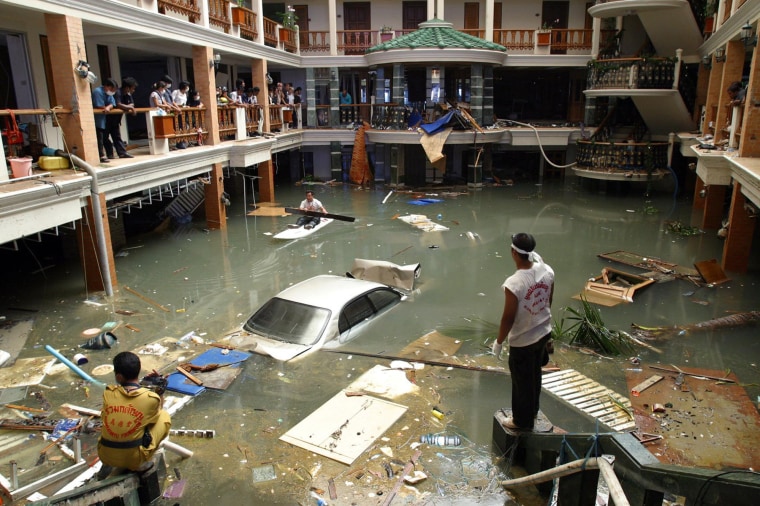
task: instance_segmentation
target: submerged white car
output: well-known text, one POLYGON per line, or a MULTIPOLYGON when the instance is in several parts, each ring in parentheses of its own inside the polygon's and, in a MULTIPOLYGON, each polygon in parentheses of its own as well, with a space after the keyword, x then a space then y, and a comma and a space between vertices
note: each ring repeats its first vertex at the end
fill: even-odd
POLYGON ((246 349, 284 361, 315 351, 324 346, 336 346, 356 337, 360 331, 370 320, 387 311, 406 297, 402 292, 383 284, 354 278, 331 275, 321 275, 303 281, 284 290, 261 306, 244 324, 238 333, 229 337, 230 344, 240 349, 246 349))

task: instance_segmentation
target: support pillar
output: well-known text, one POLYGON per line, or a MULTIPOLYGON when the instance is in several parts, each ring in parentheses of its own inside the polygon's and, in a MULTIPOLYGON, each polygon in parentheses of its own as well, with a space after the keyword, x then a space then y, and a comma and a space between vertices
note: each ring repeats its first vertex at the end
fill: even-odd
POLYGON ((471 64, 470 95, 470 113, 478 125, 483 125, 483 64, 477 63, 471 64))
POLYGON ((330 159, 331 175, 331 179, 343 182, 342 157, 342 147, 340 141, 332 141, 330 144, 330 159))
POLYGON ((729 228, 723 251, 721 266, 725 271, 740 272, 746 272, 748 268, 756 218, 750 217, 745 208, 746 197, 742 194, 740 183, 734 183, 732 199, 729 214, 729 228))
POLYGON ((193 46, 192 51, 195 86, 205 107, 204 125, 208 135, 204 141, 208 145, 216 145, 220 143, 219 134, 219 126, 217 110, 216 91, 216 84, 214 72, 214 68, 210 63, 213 59, 213 48, 204 46, 193 46))
POLYGON ((54 14, 45 14, 45 24, 48 38, 50 55, 57 102, 65 108, 75 111, 71 114, 58 114, 59 125, 69 149, 79 157, 95 167, 100 165, 90 85, 87 80, 76 76, 73 69, 77 67, 79 60, 87 61, 88 57, 85 51, 82 21, 78 18, 54 14))
POLYGON ((713 185, 709 186, 704 186, 706 193, 703 199, 699 195, 695 195, 695 203, 697 198, 704 201, 704 206, 702 218, 701 228, 716 230, 721 228, 724 211, 725 196, 727 187, 723 185, 713 185))
POLYGON ((259 188, 259 202, 275 202, 274 195, 274 181, 273 164, 271 160, 258 163, 258 175, 260 178, 258 182, 259 188))
POLYGON ((257 96, 257 102, 260 107, 260 121, 263 122, 262 128, 262 132, 270 132, 269 109, 268 86, 266 77, 268 70, 267 61, 264 59, 253 59, 251 63, 252 79, 251 86, 256 86, 260 88, 260 92, 257 96))
POLYGON ((222 195, 224 191, 224 177, 222 163, 214 163, 211 170, 210 183, 204 185, 205 198, 204 203, 206 214, 207 227, 211 230, 223 229, 227 229, 227 219, 226 206, 222 201, 222 195))
POLYGON ((317 112, 316 107, 316 80, 314 68, 310 67, 305 69, 306 73, 306 120, 307 125, 313 128, 318 126, 317 112))
POLYGON ((404 152, 403 146, 399 146, 398 144, 392 144, 390 150, 390 184, 396 186, 404 186, 404 170, 403 168, 404 152))
MULTIPOLYGON (((80 220, 77 230, 77 239, 87 290, 92 291, 100 291, 105 289, 105 284, 100 271, 100 259, 98 254, 97 231, 93 229, 95 222, 93 202, 93 194, 87 198, 88 205, 82 209, 87 219, 80 220)), ((106 238, 105 245, 108 258, 111 286, 117 286, 116 271, 112 243, 110 239, 110 227, 107 212, 105 195, 101 193, 97 197, 100 202, 101 215, 103 224, 103 232, 106 238)))
POLYGON ((483 188, 482 158, 479 154, 479 149, 477 148, 472 151, 470 156, 471 160, 468 165, 468 170, 467 179, 469 188, 483 188))

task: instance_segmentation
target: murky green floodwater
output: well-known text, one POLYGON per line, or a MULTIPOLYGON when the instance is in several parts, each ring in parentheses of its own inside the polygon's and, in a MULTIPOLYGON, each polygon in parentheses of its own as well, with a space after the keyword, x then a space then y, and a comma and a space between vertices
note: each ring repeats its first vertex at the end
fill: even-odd
MULTIPOLYGON (((434 329, 463 341, 458 354, 489 366, 497 364, 487 349, 504 302, 499 284, 514 270, 508 248, 509 235, 523 230, 537 236, 537 250, 556 271, 554 317, 559 318, 586 281, 608 264, 595 255, 622 249, 686 266, 720 256, 722 244, 713 231, 687 239, 666 233, 663 220, 692 221, 691 203, 662 192, 645 199, 641 187, 623 193, 550 181, 541 188, 529 183, 486 189, 455 197, 427 195, 444 201, 424 206, 409 205, 414 196, 394 192, 383 205, 388 189, 357 190, 353 187, 314 186, 315 193, 331 213, 355 216, 355 223, 337 221, 305 240, 278 242, 269 235, 284 229, 295 217, 245 217, 242 191, 234 192, 227 232, 205 231, 202 220, 177 230, 131 238, 126 255, 117 258, 118 285, 128 287, 168 308, 167 312, 124 290, 100 307, 86 304, 80 274, 77 264, 59 265, 31 274, 49 263, 43 257, 25 265, 19 252, 19 281, 6 280, 0 303, 8 319, 34 318, 34 329, 21 356, 43 356, 45 343, 72 354, 83 330, 120 320, 140 330, 117 329, 119 344, 115 350, 90 352, 90 367, 109 362, 115 351, 130 349, 165 336, 179 337, 191 331, 215 341, 236 326, 264 301, 287 286, 317 274, 348 272, 354 258, 380 259, 402 264, 421 262, 423 271, 410 298, 345 348, 358 353, 390 355, 434 329), (422 213, 449 227, 450 231, 424 233, 393 217, 422 213), (124 317, 115 310, 132 310, 139 314, 124 317), (659 210, 656 214, 642 213, 645 206, 659 210)), ((402 463, 411 456, 410 444, 429 431, 458 433, 465 443, 458 449, 423 448, 421 463, 429 478, 413 491, 404 488, 399 503, 505 503, 493 481, 501 473, 490 443, 493 412, 510 403, 508 378, 502 374, 430 366, 416 374, 419 391, 393 400, 410 408, 379 442, 349 467, 279 441, 279 436, 376 364, 388 365, 384 359, 324 352, 287 365, 253 355, 234 384, 225 391, 206 391, 174 418, 174 428, 216 429, 214 440, 173 439, 196 453, 184 462, 169 453, 169 464, 190 481, 181 504, 317 504, 308 492, 311 486, 327 491, 328 478, 334 478, 341 504, 376 504, 396 481, 386 477, 379 447, 388 446, 402 463), (252 468, 272 464, 277 473, 276 480, 253 484, 252 468), (447 413, 441 422, 429 414, 434 405, 447 413)), ((683 280, 655 284, 637 295, 634 303, 601 310, 606 326, 626 330, 632 322, 647 325, 681 325, 758 308, 760 278, 756 259, 749 275, 731 275, 733 281, 713 288, 699 288, 683 280)), ((645 361, 732 371, 745 383, 756 382, 760 348, 754 328, 741 328, 688 334, 660 342, 661 356, 643 348, 636 353, 645 361)), ((600 359, 558 345, 553 361, 576 369, 622 394, 627 391, 624 374, 628 358, 600 359)), ((99 396, 95 388, 90 398, 74 386, 76 377, 67 373, 45 379, 50 402, 97 406, 99 396)), ((553 422, 571 431, 593 430, 593 424, 545 395, 541 407, 553 422)), ((277 187, 278 202, 295 207, 302 198, 304 187, 277 187)), ((760 394, 757 385, 746 388, 752 400, 760 394)))

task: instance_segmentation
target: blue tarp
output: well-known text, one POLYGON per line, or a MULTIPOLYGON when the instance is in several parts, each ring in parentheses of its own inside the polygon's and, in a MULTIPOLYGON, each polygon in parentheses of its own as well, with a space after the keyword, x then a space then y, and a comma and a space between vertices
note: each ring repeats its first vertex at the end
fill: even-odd
POLYGON ((471 128, 470 122, 462 116, 462 112, 457 109, 453 109, 434 122, 420 125, 420 128, 429 135, 435 134, 448 127, 451 127, 462 130, 471 128))

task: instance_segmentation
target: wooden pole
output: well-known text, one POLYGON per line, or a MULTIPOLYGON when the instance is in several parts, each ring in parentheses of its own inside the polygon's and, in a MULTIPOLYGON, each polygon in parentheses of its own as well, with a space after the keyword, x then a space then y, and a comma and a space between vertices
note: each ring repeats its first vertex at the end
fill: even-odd
POLYGON ((125 290, 137 296, 143 300, 161 309, 166 312, 170 312, 170 310, 164 306, 153 300, 143 295, 127 286, 123 286, 125 290))
POLYGON ((368 357, 390 360, 398 360, 422 363, 434 366, 449 367, 476 371, 498 373, 498 374, 509 375, 509 371, 502 368, 501 369, 453 363, 422 359, 387 355, 350 351, 327 349, 321 349, 320 351, 335 353, 368 357))

